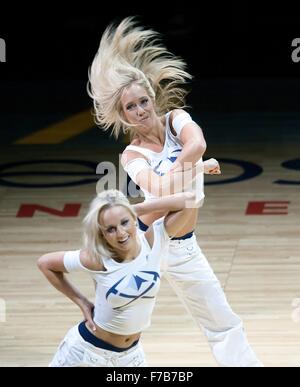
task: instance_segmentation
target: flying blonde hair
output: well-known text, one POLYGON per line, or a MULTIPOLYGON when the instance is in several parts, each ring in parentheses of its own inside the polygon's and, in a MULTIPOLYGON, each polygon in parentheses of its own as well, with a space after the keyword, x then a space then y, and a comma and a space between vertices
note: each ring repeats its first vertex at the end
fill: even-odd
POLYGON ((123 193, 117 190, 108 190, 100 193, 92 200, 88 212, 83 221, 83 243, 89 257, 97 262, 101 262, 101 256, 113 258, 117 255, 114 252, 110 247, 106 241, 100 228, 99 219, 101 212, 115 206, 122 206, 127 209, 135 221, 138 219, 130 203, 123 193))
POLYGON ((160 116, 175 108, 184 108, 187 91, 182 87, 192 76, 185 71, 186 63, 180 58, 173 55, 160 43, 160 34, 150 29, 146 30, 138 26, 134 17, 126 17, 116 28, 112 23, 107 27, 101 38, 100 45, 89 70, 88 94, 93 100, 95 115, 95 122, 105 130, 112 128, 112 133, 117 139, 122 129, 124 133, 135 126, 124 120, 120 100, 123 90, 134 82, 144 87, 155 104, 156 112, 160 116))

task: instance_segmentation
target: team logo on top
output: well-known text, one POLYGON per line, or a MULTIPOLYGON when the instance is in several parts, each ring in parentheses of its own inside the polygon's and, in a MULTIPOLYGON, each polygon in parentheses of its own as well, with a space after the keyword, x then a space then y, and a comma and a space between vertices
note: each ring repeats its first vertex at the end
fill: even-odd
POLYGON ((155 289, 159 283, 160 276, 158 272, 152 271, 141 271, 136 274, 128 276, 125 276, 117 282, 107 291, 106 296, 107 301, 113 305, 113 309, 118 309, 126 306, 130 304, 136 300, 140 298, 154 298, 156 294, 156 290, 155 289))
POLYGON ((161 160, 154 168, 154 170, 157 174, 161 176, 168 172, 177 158, 177 155, 175 155, 176 153, 181 152, 181 149, 176 149, 172 151, 171 156, 161 160))

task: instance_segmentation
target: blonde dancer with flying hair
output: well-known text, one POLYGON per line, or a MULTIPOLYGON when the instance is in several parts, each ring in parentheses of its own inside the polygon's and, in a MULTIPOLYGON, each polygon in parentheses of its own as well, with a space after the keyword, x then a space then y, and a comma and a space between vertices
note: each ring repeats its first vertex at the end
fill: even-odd
MULTIPOLYGON (((162 45, 159 33, 139 26, 134 17, 127 17, 117 26, 109 25, 104 33, 89 72, 88 92, 93 100, 96 123, 105 130, 111 130, 116 139, 122 133, 131 133, 131 144, 124 149, 121 160, 123 167, 130 177, 141 189, 147 202, 154 198, 190 189, 196 189, 197 200, 204 202, 203 173, 198 173, 195 177, 195 166, 201 168, 205 173, 220 174, 219 162, 212 158, 203 163, 202 157, 206 149, 206 144, 202 130, 185 110, 186 85, 193 78, 186 70, 186 63, 180 58, 173 55, 162 45)), ((246 337, 241 319, 234 313, 229 305, 219 282, 197 243, 194 231, 197 222, 198 208, 190 213, 189 220, 179 234, 175 235, 170 244, 167 259, 166 277, 207 338, 217 363, 222 366, 252 367, 262 365, 251 348, 246 337)), ((149 213, 139 217, 139 226, 144 231, 155 221, 165 214, 163 210, 159 213, 149 213)))

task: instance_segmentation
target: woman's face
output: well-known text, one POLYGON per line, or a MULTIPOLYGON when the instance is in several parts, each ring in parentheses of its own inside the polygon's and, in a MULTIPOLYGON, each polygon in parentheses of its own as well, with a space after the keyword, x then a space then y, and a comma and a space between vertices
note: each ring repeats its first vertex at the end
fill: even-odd
POLYGON ((139 128, 143 129, 152 127, 154 119, 156 115, 154 108, 153 103, 151 99, 144 88, 136 83, 132 83, 128 88, 124 89, 121 98, 121 104, 124 115, 126 121, 132 124, 138 125, 139 128))
POLYGON ((99 223, 104 237, 106 241, 113 250, 118 253, 119 252, 125 253, 133 249, 136 245, 136 237, 137 229, 135 220, 129 211, 125 207, 117 205, 101 212, 99 219, 99 223))

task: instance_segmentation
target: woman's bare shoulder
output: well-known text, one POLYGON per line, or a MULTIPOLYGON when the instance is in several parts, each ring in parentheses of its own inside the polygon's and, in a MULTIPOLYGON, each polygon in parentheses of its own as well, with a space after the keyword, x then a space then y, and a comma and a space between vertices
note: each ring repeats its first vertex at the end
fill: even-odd
POLYGON ((86 250, 81 250, 80 253, 80 261, 83 266, 89 270, 96 271, 100 271, 104 270, 104 266, 103 263, 99 262, 100 261, 97 262, 91 259, 88 254, 86 250))
POLYGON ((139 138, 135 138, 131 141, 130 145, 136 146, 140 146, 141 142, 139 138))
MULTIPOLYGON (((121 163, 123 166, 124 167, 128 162, 133 160, 137 158, 143 158, 147 160, 147 158, 141 153, 137 150, 125 149, 127 148, 125 148, 122 154, 121 159, 121 163)), ((136 138, 131 141, 130 145, 139 146, 141 145, 140 139, 136 138)))
MULTIPOLYGON (((127 149, 127 147, 123 150, 122 155, 122 156, 134 154, 138 153, 137 152, 130 149, 127 149)), ((139 146, 141 145, 141 141, 137 138, 135 138, 131 141, 130 146, 139 146)))
POLYGON ((171 115, 171 119, 173 119, 180 114, 184 113, 188 113, 183 109, 178 109, 180 108, 172 110, 171 115))

